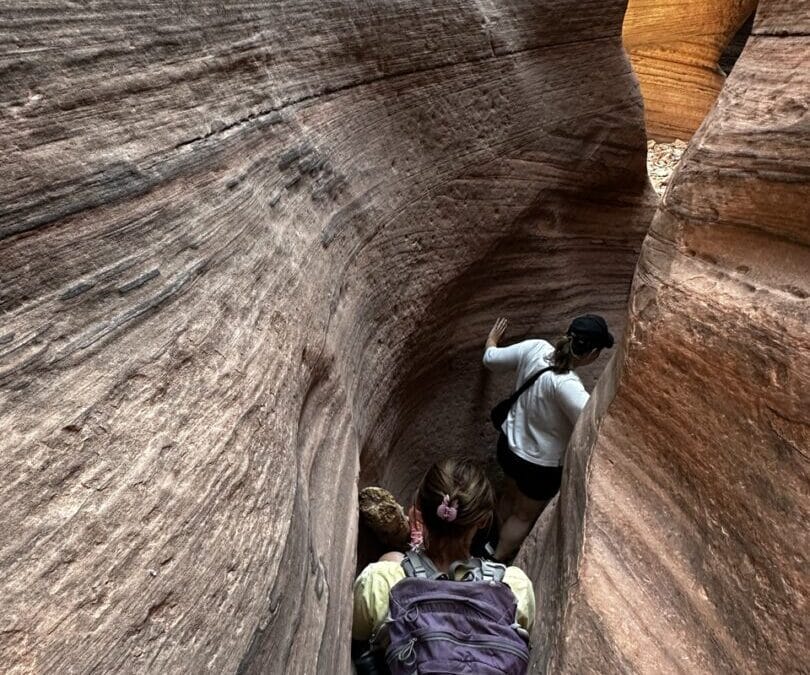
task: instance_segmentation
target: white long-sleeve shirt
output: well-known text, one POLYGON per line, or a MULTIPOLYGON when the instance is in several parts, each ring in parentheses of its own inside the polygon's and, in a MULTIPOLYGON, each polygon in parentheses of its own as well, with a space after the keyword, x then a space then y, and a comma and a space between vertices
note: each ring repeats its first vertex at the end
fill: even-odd
MULTIPOLYGON (((580 379, 573 371, 563 374, 545 371, 532 386, 521 395, 511 409, 502 429, 507 438, 510 449, 518 456, 532 463, 544 466, 562 466, 565 450, 575 424, 589 397, 580 379)), ((492 371, 517 371, 515 390, 537 371, 550 365, 550 360, 555 348, 545 340, 535 339, 521 342, 504 348, 490 347, 484 352, 483 364, 492 371)))

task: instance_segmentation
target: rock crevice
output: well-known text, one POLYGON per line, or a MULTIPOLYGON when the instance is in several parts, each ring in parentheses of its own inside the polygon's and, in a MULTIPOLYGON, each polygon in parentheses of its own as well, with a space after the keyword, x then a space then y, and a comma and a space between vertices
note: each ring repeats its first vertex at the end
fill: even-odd
MULTIPOLYGON (((646 179, 642 102, 620 41, 622 0, 362 3, 297 1, 259 7, 202 0, 184 8, 110 0, 95 12, 48 2, 0 22, 3 63, 0 210, 0 497, 0 564, 6 624, 0 634, 0 661, 17 671, 349 672, 350 587, 355 568, 357 486, 379 481, 404 498, 430 460, 453 451, 486 458, 493 441, 485 412, 514 383, 482 374, 481 345, 496 315, 512 318, 512 338, 556 335, 574 314, 599 310, 622 336, 635 264, 657 201, 646 179)), ((579 428, 561 499, 535 530, 543 555, 527 546, 524 563, 543 591, 533 667, 552 671, 712 671, 795 667, 806 655, 791 647, 804 628, 794 599, 807 597, 796 560, 801 560, 807 361, 788 357, 806 353, 806 175, 806 21, 800 2, 762 2, 752 38, 700 135, 689 147, 648 235, 632 289, 628 329, 579 428)))
POLYGON ((406 451, 423 464, 438 448, 486 452, 482 421, 467 419, 471 396, 480 408, 501 392, 478 385, 480 344, 500 302, 521 330, 551 334, 576 310, 593 304, 592 285, 604 288, 600 300, 618 321, 654 199, 645 181, 640 100, 619 42, 621 1, 538 4, 524 0, 490 3, 314 4, 303 0, 263 7, 203 1, 184 7, 111 2, 82 14, 53 2, 23 12, 0 29, 4 54, 0 150, 5 158, 0 221, 0 417, 2 457, 0 562, 7 631, 0 638, 0 660, 15 672, 73 671, 348 672, 350 589, 355 567, 357 477, 392 476, 391 487, 406 491, 412 468, 393 476, 406 451), (441 404, 432 394, 442 386, 448 401, 428 446, 412 422, 441 404), (573 283, 564 283, 565 261, 591 267, 573 283), (518 297, 536 293, 543 320, 518 297))

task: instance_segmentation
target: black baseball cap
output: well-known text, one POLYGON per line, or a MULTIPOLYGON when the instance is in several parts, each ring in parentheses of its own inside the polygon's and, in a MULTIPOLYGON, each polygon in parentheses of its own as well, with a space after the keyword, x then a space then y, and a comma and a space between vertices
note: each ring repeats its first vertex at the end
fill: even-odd
POLYGON ((608 330, 607 323, 603 317, 593 314, 587 314, 574 318, 566 333, 573 338, 573 352, 577 355, 583 355, 595 349, 611 348, 614 343, 614 338, 608 330))

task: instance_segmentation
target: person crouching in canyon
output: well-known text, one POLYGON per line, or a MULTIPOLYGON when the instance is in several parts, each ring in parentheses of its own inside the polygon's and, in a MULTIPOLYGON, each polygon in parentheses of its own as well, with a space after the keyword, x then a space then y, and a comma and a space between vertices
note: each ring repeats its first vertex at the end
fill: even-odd
POLYGON ((361 675, 380 674, 480 672, 525 675, 529 659, 528 635, 535 616, 535 597, 531 581, 521 569, 471 557, 473 535, 490 524, 495 504, 494 490, 482 466, 464 457, 441 459, 427 470, 418 488, 414 505, 420 514, 423 540, 405 553, 392 552, 366 566, 355 581, 352 635, 355 669, 361 675))
POLYGON ((489 541, 485 547, 487 556, 497 561, 508 561, 512 559, 544 509, 560 489, 565 451, 575 424, 589 397, 575 369, 594 363, 604 348, 611 348, 615 342, 602 316, 587 314, 574 319, 563 337, 559 338, 554 346, 542 339, 530 339, 502 348, 498 346, 507 328, 507 320, 499 317, 487 337, 483 362, 488 369, 499 372, 508 371, 517 373, 517 388, 513 395, 493 410, 493 422, 498 428, 497 459, 506 477, 506 485, 498 506, 499 532, 497 544, 489 541))

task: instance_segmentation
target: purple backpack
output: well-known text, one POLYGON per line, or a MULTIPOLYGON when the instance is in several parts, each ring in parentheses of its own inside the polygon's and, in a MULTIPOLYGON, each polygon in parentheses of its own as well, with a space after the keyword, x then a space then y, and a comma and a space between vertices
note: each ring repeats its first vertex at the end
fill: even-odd
POLYGON ((426 556, 410 550, 402 562, 407 577, 393 586, 390 595, 388 628, 390 644, 386 652, 386 660, 393 675, 433 674, 524 675, 527 671, 529 656, 528 635, 516 622, 517 601, 510 588, 501 581, 505 571, 505 566, 475 558, 452 564, 448 574, 439 573, 426 556), (459 568, 466 571, 461 581, 453 581, 459 568))

